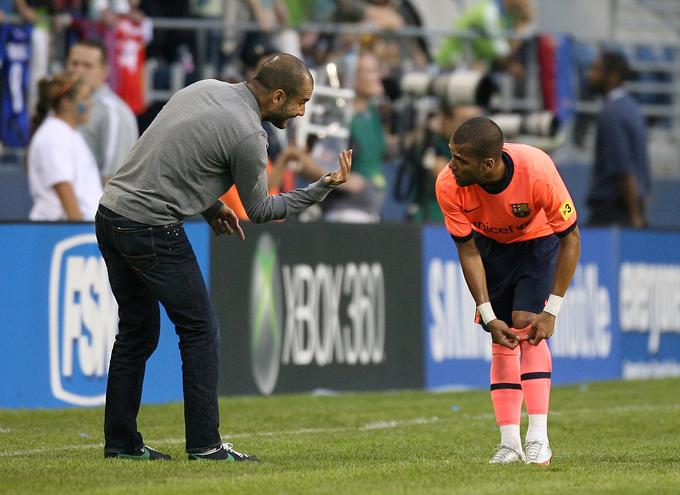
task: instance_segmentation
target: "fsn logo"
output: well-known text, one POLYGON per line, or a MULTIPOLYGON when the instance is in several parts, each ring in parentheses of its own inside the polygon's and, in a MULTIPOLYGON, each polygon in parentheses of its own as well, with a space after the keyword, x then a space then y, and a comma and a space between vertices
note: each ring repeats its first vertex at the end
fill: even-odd
POLYGON ((282 286, 279 263, 276 248, 272 237, 268 234, 263 234, 258 242, 251 274, 250 316, 251 356, 251 363, 254 380, 260 392, 265 395, 271 394, 275 387, 279 373, 282 338, 283 302, 282 286))
POLYGON ((87 234, 70 237, 57 243, 52 254, 50 277, 49 300, 50 383, 53 396, 65 402, 80 406, 91 406, 102 405, 105 401, 106 379, 111 352, 117 329, 117 305, 110 289, 105 263, 99 254, 95 234, 87 234))

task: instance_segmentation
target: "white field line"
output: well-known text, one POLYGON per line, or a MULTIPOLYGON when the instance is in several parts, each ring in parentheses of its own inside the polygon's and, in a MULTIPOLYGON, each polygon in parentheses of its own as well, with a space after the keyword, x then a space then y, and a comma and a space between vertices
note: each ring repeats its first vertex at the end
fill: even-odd
MULTIPOLYGON (((264 432, 256 432, 222 435, 224 441, 240 438, 263 437, 280 437, 313 434, 329 434, 353 431, 367 431, 396 428, 408 426, 430 424, 440 421, 439 417, 434 416, 429 418, 420 417, 406 420, 389 420, 367 423, 359 427, 311 428, 264 432)), ((642 405, 616 406, 608 408, 586 408, 550 411, 551 415, 558 416, 565 415, 586 414, 590 415, 607 413, 614 414, 623 414, 633 412, 646 412, 680 410, 680 404, 669 404, 665 405, 642 405)), ((11 451, 0 451, 0 458, 26 456, 63 451, 92 449, 105 447, 102 443, 85 444, 60 446, 11 451)), ((148 440, 148 445, 173 445, 185 443, 185 438, 170 438, 148 440)), ((482 413, 477 415, 461 414, 462 418, 468 420, 490 420, 494 418, 493 413, 482 413)), ((457 418, 455 414, 449 418, 457 418)))
MULTIPOLYGON (((221 435, 224 441, 236 438, 292 436, 311 434, 329 434, 341 432, 369 430, 395 428, 404 426, 430 424, 439 420, 436 416, 429 418, 415 418, 407 420, 398 420, 384 421, 373 423, 367 423, 358 428, 348 427, 324 428, 308 428, 268 432, 242 433, 237 434, 221 435)), ((52 447, 43 447, 32 449, 13 451, 0 451, 0 458, 32 455, 53 452, 73 450, 80 450, 96 448, 103 448, 105 444, 99 443, 93 443, 89 444, 71 445, 52 447)), ((149 440, 147 441, 149 445, 160 444, 169 445, 185 443, 185 438, 163 438, 165 439, 149 440)))

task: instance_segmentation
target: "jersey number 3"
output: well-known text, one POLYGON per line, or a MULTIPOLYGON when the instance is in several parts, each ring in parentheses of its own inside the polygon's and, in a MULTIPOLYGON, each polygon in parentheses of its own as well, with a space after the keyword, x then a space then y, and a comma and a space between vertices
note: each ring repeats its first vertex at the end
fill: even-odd
POLYGON ((570 202, 565 202, 560 208, 560 212, 565 221, 571 216, 574 211, 574 209, 570 202))

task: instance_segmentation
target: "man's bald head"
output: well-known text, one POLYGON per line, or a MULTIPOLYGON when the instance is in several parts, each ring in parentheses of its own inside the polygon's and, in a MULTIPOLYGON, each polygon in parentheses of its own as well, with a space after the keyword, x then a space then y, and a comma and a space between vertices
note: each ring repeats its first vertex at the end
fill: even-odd
POLYGON ((284 53, 277 53, 266 58, 259 65, 252 82, 259 84, 262 88, 270 92, 281 89, 285 92, 288 97, 298 96, 303 90, 313 84, 313 79, 311 73, 302 61, 296 57, 292 55, 284 53))
POLYGON ((253 79, 248 83, 248 87, 257 99, 262 120, 271 122, 275 126, 282 129, 286 127, 289 120, 298 116, 303 116, 305 112, 305 104, 311 99, 314 85, 312 75, 302 61, 290 54, 278 53, 264 59, 259 65, 253 79))

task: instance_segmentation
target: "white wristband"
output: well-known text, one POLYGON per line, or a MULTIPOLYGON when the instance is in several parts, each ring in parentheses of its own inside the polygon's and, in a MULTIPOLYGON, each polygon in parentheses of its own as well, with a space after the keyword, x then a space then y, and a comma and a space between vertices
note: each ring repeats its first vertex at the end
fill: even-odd
POLYGON ((563 301, 563 297, 554 294, 550 294, 547 302, 543 310, 543 311, 553 315, 553 316, 557 317, 558 315, 563 301))
POLYGON ((477 309, 484 324, 488 324, 491 321, 495 320, 497 318, 493 310, 490 302, 486 302, 479 305, 477 309))

